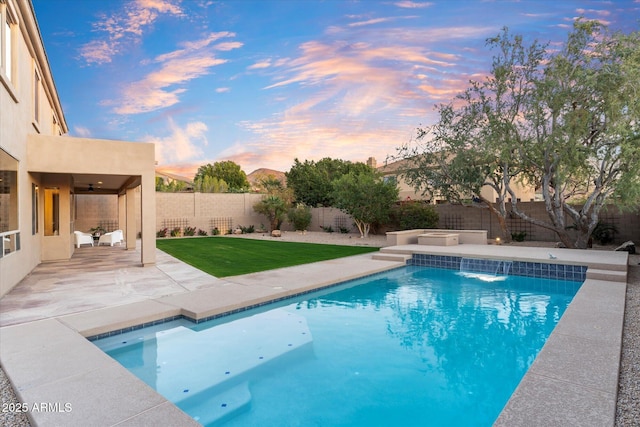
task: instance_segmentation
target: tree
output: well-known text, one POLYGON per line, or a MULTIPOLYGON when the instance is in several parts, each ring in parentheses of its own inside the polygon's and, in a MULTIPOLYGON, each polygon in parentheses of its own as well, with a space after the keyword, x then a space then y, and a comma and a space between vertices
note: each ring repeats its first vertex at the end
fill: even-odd
POLYGON ((256 203, 254 206, 255 211, 266 216, 270 224, 270 231, 279 229, 282 222, 287 214, 288 206, 286 202, 280 196, 275 195, 264 196, 261 201, 256 203))
POLYGON ((232 161, 222 161, 220 162, 216 162, 212 165, 208 164, 199 167, 194 179, 197 188, 199 181, 203 181, 206 176, 212 177, 220 181, 224 181, 228 186, 227 192, 245 192, 249 187, 249 183, 246 175, 239 165, 232 161))
POLYGON ((203 193, 223 193, 228 192, 229 187, 227 183, 223 180, 217 178, 210 175, 204 175, 204 176, 197 178, 194 183, 194 190, 203 193))
POLYGON ((627 35, 610 33, 604 26, 594 21, 578 20, 562 50, 550 58, 524 118, 529 125, 525 130, 520 156, 531 180, 540 183, 549 221, 541 221, 530 217, 520 210, 514 198, 513 211, 521 218, 556 232, 566 247, 587 248, 591 234, 598 224, 600 212, 607 202, 612 202, 623 208, 636 207, 640 201, 640 88, 640 32, 627 35), (579 204, 570 203, 577 198, 581 199, 579 204), (567 224, 565 216, 572 222, 567 224))
POLYGON ((332 206, 332 201, 331 197, 332 189, 332 181, 350 172, 360 173, 359 172, 371 171, 370 167, 363 163, 358 162, 354 163, 338 159, 324 158, 317 162, 305 160, 303 164, 296 158, 292 167, 289 172, 285 173, 287 180, 287 186, 293 190, 295 200, 310 206, 332 206))
POLYGON ((277 194, 282 193, 285 189, 284 185, 278 178, 273 175, 268 175, 263 177, 258 180, 257 185, 259 191, 268 194, 277 194))
POLYGON ((394 182, 386 182, 376 173, 369 169, 369 171, 357 173, 351 172, 342 176, 334 181, 331 196, 334 201, 334 206, 351 215, 363 238, 367 238, 369 234, 371 224, 377 222, 384 222, 388 220, 392 205, 397 201, 399 190, 394 182))
POLYGON ((590 235, 597 225, 600 210, 609 200, 623 207, 637 206, 640 201, 640 110, 638 93, 640 89, 640 37, 638 31, 629 35, 609 34, 601 24, 578 20, 563 49, 553 53, 537 42, 525 48, 520 36, 511 37, 507 30, 487 42, 501 51, 495 58, 489 77, 484 82, 471 82, 470 88, 453 104, 439 107, 440 119, 436 125, 419 131, 417 140, 422 146, 400 148, 410 163, 406 176, 416 187, 439 192, 452 199, 465 194, 479 197, 482 186, 490 186, 499 196, 495 209, 490 200, 483 200, 501 220, 504 234, 508 233, 506 198, 511 197, 511 211, 520 218, 553 231, 567 247, 587 248, 590 235), (541 187, 549 221, 530 217, 520 209, 514 187, 518 182, 541 187))
POLYGON ((175 180, 171 180, 167 184, 162 177, 155 177, 156 187, 156 192, 179 192, 183 191, 187 188, 187 184, 183 181, 175 180))
POLYGON ((464 199, 475 199, 483 202, 496 217, 501 227, 503 241, 511 241, 511 234, 507 220, 509 213, 507 202, 511 184, 522 180, 521 165, 516 153, 520 143, 519 128, 527 102, 535 88, 535 82, 541 73, 540 66, 546 47, 534 42, 530 47, 525 47, 520 36, 510 37, 506 27, 499 36, 487 40, 487 45, 499 51, 494 58, 489 76, 483 81, 471 81, 468 89, 456 97, 456 102, 437 106, 440 118, 435 125, 418 129, 415 145, 407 145, 399 149, 400 156, 407 159, 409 166, 403 174, 407 182, 423 192, 445 197, 448 201, 457 203, 464 199), (496 201, 482 196, 484 186, 495 191, 496 201))

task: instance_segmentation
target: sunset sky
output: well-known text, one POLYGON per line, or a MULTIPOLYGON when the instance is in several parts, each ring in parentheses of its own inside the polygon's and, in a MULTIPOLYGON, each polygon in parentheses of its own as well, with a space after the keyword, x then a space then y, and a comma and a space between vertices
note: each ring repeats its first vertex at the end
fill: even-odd
POLYGON ((329 157, 362 162, 372 155, 381 163, 411 138, 417 126, 435 123, 434 105, 447 102, 467 86, 469 79, 480 79, 489 69, 492 53, 485 45, 486 38, 496 36, 505 25, 512 32, 555 45, 562 42, 578 16, 605 21, 612 29, 627 32, 639 30, 640 0, 584 1, 559 0, 481 1, 443 0, 424 1, 326 0, 136 0, 32 0, 71 136, 155 143, 158 167, 192 178, 199 165, 225 160, 235 160, 247 174, 260 167, 288 171, 296 157, 303 161, 329 157))

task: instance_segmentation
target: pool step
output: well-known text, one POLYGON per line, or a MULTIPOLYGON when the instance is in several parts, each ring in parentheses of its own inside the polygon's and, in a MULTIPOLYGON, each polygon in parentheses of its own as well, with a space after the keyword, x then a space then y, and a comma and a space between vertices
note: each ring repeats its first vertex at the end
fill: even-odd
POLYGON ((626 283, 627 279, 627 271, 611 270, 598 269, 588 268, 586 274, 586 279, 601 280, 615 282, 621 282, 626 283))
POLYGON ((221 392, 211 395, 205 391, 198 398, 186 403, 177 405, 186 412, 188 412, 198 422, 203 425, 209 425, 222 423, 249 409, 251 402, 251 395, 247 381, 221 392))
POLYGON ((371 259, 378 260, 391 261, 395 261, 405 263, 410 259, 412 258, 412 254, 402 254, 384 253, 380 252, 378 253, 373 255, 371 259))

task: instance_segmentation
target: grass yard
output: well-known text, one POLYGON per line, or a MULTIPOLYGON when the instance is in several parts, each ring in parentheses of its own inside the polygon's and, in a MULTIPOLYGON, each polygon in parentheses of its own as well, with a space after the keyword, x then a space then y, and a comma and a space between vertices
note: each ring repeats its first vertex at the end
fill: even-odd
POLYGON ((156 241, 157 248, 191 265, 216 277, 226 277, 303 264, 378 251, 376 247, 349 246, 271 241, 220 237, 210 237, 206 238, 184 238, 164 239, 156 241))

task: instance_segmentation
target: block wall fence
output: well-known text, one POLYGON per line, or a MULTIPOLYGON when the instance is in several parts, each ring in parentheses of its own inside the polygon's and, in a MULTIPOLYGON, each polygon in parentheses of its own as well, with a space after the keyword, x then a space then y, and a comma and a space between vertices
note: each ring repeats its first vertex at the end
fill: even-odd
MULTIPOLYGON (((210 234, 215 225, 223 232, 228 228, 255 226, 257 230, 263 225, 268 228, 268 221, 265 217, 254 212, 253 206, 262 199, 262 195, 246 193, 239 194, 217 193, 168 193, 156 192, 156 231, 161 229, 187 226, 201 229, 210 234)), ((482 205, 464 206, 460 205, 441 204, 433 206, 439 214, 439 229, 476 229, 487 230, 489 238, 499 237, 501 231, 497 219, 482 205)), ((118 210, 117 196, 109 195, 76 195, 75 230, 86 231, 99 225, 106 225, 107 231, 117 228, 118 210)), ((620 212, 616 207, 608 206, 599 216, 602 222, 616 227, 615 244, 630 240, 640 244, 640 208, 630 212, 620 212)), ((337 232, 343 227, 352 232, 358 232, 351 218, 336 208, 313 208, 310 231, 321 231, 323 227, 330 227, 337 232)), ((513 233, 524 233, 526 241, 558 241, 555 233, 514 217, 507 220, 513 233)), ((548 219, 543 202, 520 202, 519 207, 533 217, 544 220, 548 219)), ((292 225, 285 221, 282 226, 282 230, 293 231, 292 225)), ((137 218, 137 231, 141 230, 140 218, 137 218)), ((138 191, 136 203, 141 203, 138 191)))

